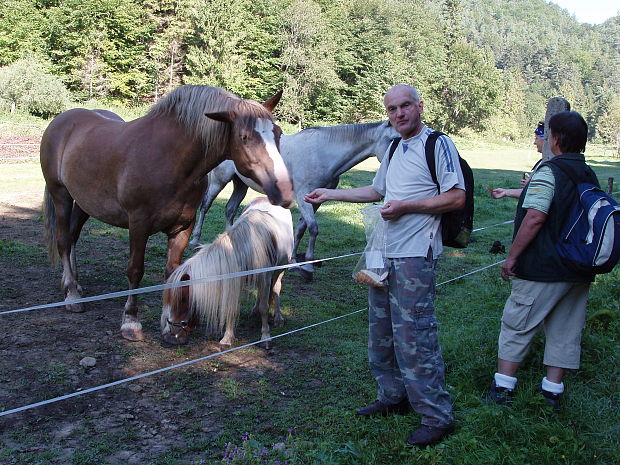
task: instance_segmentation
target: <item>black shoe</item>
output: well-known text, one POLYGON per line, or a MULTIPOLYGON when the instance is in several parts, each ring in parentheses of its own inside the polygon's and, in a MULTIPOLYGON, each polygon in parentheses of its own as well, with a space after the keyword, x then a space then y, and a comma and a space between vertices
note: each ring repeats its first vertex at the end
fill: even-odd
POLYGON ((514 390, 509 389, 504 387, 497 386, 495 381, 493 381, 488 392, 485 397, 485 403, 507 404, 511 404, 514 396, 514 390))
POLYGON ((555 394, 549 391, 543 390, 540 386, 535 392, 542 394, 545 403, 553 407, 554 411, 559 412, 560 410, 560 404, 561 394, 555 394))
POLYGON ((356 415, 361 416, 371 416, 378 415, 385 416, 391 414, 404 414, 410 411, 411 407, 407 398, 396 404, 386 404, 378 400, 371 404, 361 408, 356 412, 356 415))
POLYGON ((406 441, 409 445, 417 446, 421 448, 438 443, 447 436, 454 432, 455 428, 453 423, 444 426, 438 427, 427 426, 423 425, 412 433, 406 441))

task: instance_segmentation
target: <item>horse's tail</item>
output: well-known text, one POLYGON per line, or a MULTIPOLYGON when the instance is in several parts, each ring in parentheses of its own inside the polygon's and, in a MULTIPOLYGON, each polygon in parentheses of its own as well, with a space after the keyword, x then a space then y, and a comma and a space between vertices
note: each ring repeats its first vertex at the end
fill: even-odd
POLYGON ((44 192, 43 211, 43 222, 45 231, 44 235, 49 259, 52 265, 57 265, 60 259, 57 246, 56 235, 56 220, 55 209, 51 195, 46 185, 44 192))
MULTIPOLYGON (((225 232, 219 235, 213 243, 203 246, 197 254, 173 273, 181 275, 188 273, 192 280, 222 275, 233 274, 273 265, 276 254, 272 236, 264 217, 271 216, 256 210, 242 216, 225 232)), ((193 311, 211 333, 220 332, 226 327, 233 328, 236 324, 240 313, 239 300, 244 289, 268 283, 271 278, 271 272, 244 276, 239 276, 192 285, 191 304, 193 311)))

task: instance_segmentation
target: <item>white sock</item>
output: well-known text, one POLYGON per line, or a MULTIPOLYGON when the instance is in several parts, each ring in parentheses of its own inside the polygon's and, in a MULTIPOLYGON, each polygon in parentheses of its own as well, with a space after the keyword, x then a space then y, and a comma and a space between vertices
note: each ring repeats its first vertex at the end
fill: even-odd
POLYGON ((564 392, 564 387, 563 382, 557 383, 552 382, 550 381, 545 377, 544 376, 541 386, 543 390, 550 392, 554 394, 560 394, 564 392))
POLYGON ((510 390, 514 390, 517 382, 517 378, 502 374, 496 372, 494 376, 496 386, 506 388, 510 390))

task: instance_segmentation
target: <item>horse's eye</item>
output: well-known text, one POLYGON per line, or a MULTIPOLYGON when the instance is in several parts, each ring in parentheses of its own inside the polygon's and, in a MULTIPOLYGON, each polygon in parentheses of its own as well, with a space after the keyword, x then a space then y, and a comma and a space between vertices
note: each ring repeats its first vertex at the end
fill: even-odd
POLYGON ((244 133, 240 134, 240 139, 244 142, 246 142, 247 141, 249 137, 247 133, 244 133))

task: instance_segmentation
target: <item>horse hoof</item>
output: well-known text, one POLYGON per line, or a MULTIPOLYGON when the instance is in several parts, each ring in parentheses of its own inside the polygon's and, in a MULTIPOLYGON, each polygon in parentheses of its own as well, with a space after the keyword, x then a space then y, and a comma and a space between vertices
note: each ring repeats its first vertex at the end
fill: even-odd
POLYGON ((127 321, 122 324, 121 329, 121 334, 123 338, 129 341, 136 342, 144 340, 144 336, 142 331, 142 327, 140 323, 136 321, 127 321))
POLYGON ((306 270, 301 267, 291 267, 290 270, 292 272, 298 272, 302 278, 305 282, 311 282, 313 279, 313 272, 306 270))
POLYGON ((306 282, 312 282, 313 280, 313 272, 308 271, 302 268, 299 268, 299 271, 301 276, 304 280, 306 282))
POLYGON ((266 340, 268 341, 261 342, 258 346, 267 351, 271 351, 273 348, 273 342, 270 340, 266 340))
POLYGON ((85 311, 85 309, 82 303, 71 303, 71 301, 77 300, 82 298, 82 291, 80 286, 78 284, 78 292, 72 291, 68 291, 65 295, 65 300, 66 304, 65 306, 68 311, 75 313, 81 313, 85 311))
POLYGON ((83 313, 85 310, 84 306, 80 303, 75 303, 77 304, 70 304, 66 305, 66 309, 71 312, 76 313, 83 313))
POLYGON ((144 341, 144 336, 141 330, 137 330, 125 329, 126 330, 121 330, 121 334, 123 338, 129 341, 134 342, 144 341))
POLYGON ((232 348, 232 344, 219 342, 217 348, 217 349, 219 352, 223 352, 232 348))

